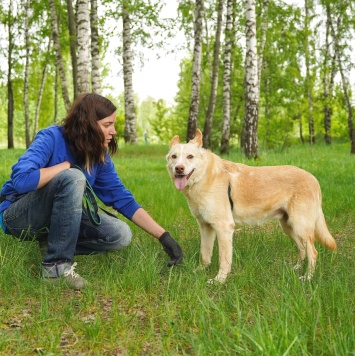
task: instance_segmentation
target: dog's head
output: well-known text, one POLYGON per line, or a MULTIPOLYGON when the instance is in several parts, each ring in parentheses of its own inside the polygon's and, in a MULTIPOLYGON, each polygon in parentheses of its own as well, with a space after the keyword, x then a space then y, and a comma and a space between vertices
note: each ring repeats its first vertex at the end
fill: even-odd
POLYGON ((202 147, 202 132, 198 129, 196 129, 195 137, 186 144, 181 144, 179 136, 174 136, 170 143, 170 150, 166 157, 167 161, 167 167, 169 174, 177 189, 183 190, 194 182, 202 163, 202 159, 204 150, 202 147))

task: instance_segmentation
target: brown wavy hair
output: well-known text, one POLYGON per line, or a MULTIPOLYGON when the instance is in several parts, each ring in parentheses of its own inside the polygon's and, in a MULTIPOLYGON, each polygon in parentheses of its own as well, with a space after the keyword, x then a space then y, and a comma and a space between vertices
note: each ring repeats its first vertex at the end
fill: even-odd
MULTIPOLYGON (((90 93, 86 93, 77 97, 70 109, 67 115, 63 120, 63 125, 64 131, 63 135, 67 140, 75 157, 83 168, 89 171, 92 166, 98 163, 104 163, 104 159, 106 149, 104 144, 105 138, 103 133, 97 122, 97 121, 105 118, 113 114, 117 108, 110 100, 98 94, 90 93)), ((108 153, 112 156, 117 150, 117 141, 114 136, 107 147, 108 153)))

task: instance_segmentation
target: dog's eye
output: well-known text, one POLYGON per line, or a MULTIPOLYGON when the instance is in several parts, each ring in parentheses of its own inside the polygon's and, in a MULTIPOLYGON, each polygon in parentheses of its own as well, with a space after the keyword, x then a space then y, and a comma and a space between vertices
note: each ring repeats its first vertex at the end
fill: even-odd
POLYGON ((172 159, 176 159, 177 157, 174 153, 171 157, 172 159))
POLYGON ((190 155, 187 156, 188 159, 193 159, 194 157, 194 156, 190 154, 190 155))

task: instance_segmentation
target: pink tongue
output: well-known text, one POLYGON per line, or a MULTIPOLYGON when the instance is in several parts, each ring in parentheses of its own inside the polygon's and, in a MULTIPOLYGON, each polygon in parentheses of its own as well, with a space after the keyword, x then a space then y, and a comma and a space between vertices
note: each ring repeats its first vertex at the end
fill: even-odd
POLYGON ((179 190, 183 190, 186 185, 188 180, 187 180, 186 176, 182 176, 180 177, 176 177, 174 182, 177 189, 179 190))

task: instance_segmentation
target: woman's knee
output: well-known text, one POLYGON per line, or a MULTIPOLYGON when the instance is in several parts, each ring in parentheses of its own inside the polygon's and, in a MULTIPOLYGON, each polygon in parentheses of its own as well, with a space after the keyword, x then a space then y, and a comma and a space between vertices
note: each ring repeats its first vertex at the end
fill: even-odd
POLYGON ((125 223, 121 221, 121 223, 119 227, 116 231, 115 235, 111 236, 111 246, 114 250, 118 250, 128 246, 131 242, 132 238, 132 233, 130 227, 125 223))
POLYGON ((70 169, 62 171, 59 177, 66 182, 71 183, 75 182, 77 184, 84 186, 86 185, 86 178, 84 174, 81 170, 74 168, 70 168, 70 169))
POLYGON ((107 236, 105 243, 109 249, 110 250, 112 251, 119 250, 129 245, 132 239, 132 233, 130 227, 125 223, 119 220, 118 219, 119 224, 118 225, 115 229, 114 233, 111 233, 110 236, 107 236))
POLYGON ((50 183, 55 186, 57 190, 63 191, 64 190, 68 192, 68 194, 81 195, 83 194, 86 186, 86 178, 83 172, 78 169, 69 169, 63 171, 59 173, 54 177, 50 183))

